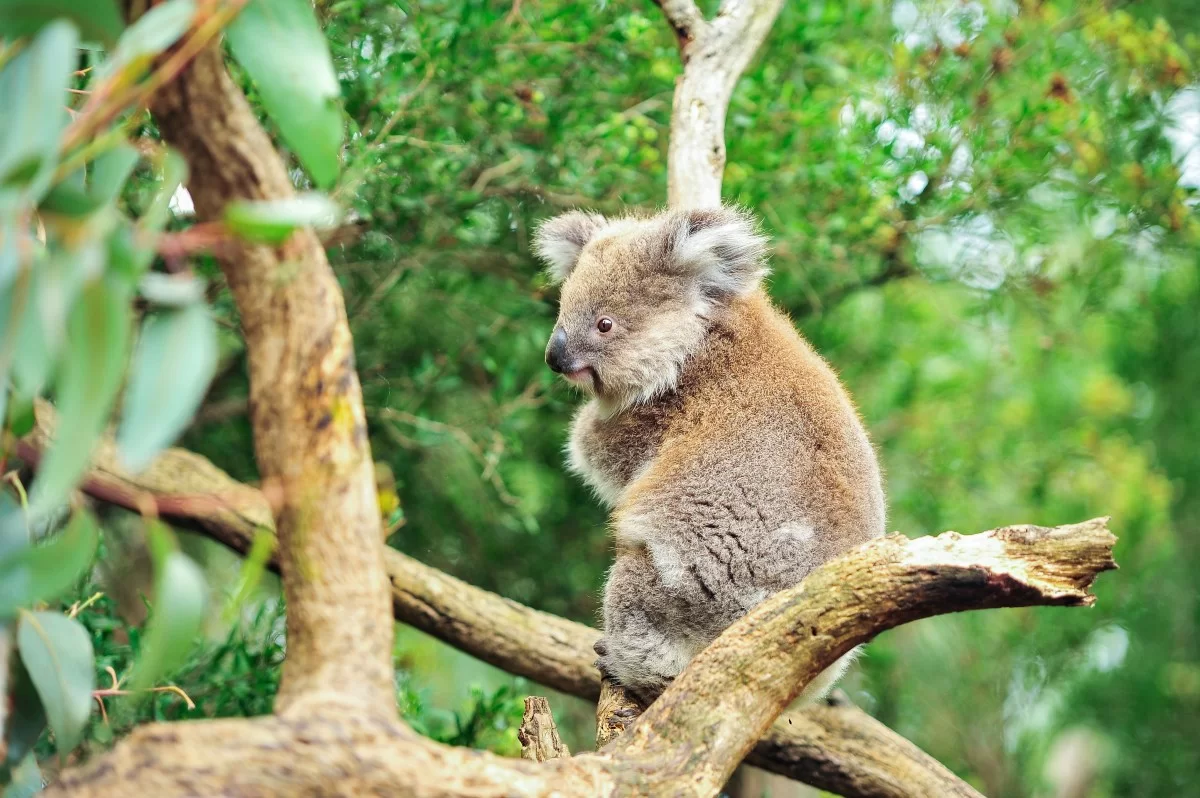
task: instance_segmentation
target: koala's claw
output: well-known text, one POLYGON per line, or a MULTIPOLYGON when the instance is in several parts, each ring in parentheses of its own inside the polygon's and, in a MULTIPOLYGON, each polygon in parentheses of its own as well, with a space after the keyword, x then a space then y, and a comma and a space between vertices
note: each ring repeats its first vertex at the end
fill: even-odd
POLYGON ((635 707, 624 707, 613 712, 612 717, 624 720, 630 720, 635 719, 641 714, 635 707))
POLYGON ((593 649, 596 654, 602 657, 606 656, 608 653, 608 645, 606 639, 602 637, 597 640, 594 644, 593 649))

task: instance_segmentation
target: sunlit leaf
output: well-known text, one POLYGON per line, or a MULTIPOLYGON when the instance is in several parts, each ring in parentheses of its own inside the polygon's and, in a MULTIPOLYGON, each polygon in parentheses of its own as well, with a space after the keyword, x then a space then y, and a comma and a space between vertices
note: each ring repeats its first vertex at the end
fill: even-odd
POLYGON ((36 33, 59 18, 69 19, 79 30, 85 39, 94 40, 111 45, 121 33, 123 22, 117 3, 113 0, 0 0, 0 37, 17 38, 36 33))
POLYGON ((18 651, 38 693, 50 728, 54 734, 60 755, 65 755, 79 743, 92 709, 92 692, 95 688, 93 650, 90 637, 82 625, 60 613, 36 611, 21 611, 17 629, 18 651))
MULTIPOLYGON (((0 195, 4 188, 25 190, 34 199, 44 193, 53 174, 59 143, 59 134, 67 119, 65 107, 66 93, 75 63, 78 35, 74 27, 65 21, 55 21, 44 27, 33 41, 0 70, 0 105, 5 116, 0 131, 0 195)), ((6 16, 0 5, 0 19, 6 16)))
POLYGON ((150 302, 160 305, 175 307, 183 307, 203 301, 205 297, 205 282, 193 275, 179 274, 175 275, 158 272, 147 272, 140 280, 138 286, 139 293, 150 302))
POLYGON ((233 55, 254 81, 266 110, 279 129, 285 142, 307 169, 318 187, 327 188, 337 179, 343 132, 342 115, 336 103, 340 88, 326 41, 309 0, 252 0, 227 28, 226 37, 233 55))
POLYGON ((169 0, 150 8, 127 28, 120 37, 110 59, 102 67, 101 76, 108 76, 128 67, 137 73, 150 64, 156 56, 168 49, 188 30, 195 15, 195 0, 169 0))
POLYGON ((57 598, 78 582, 90 567, 95 557, 99 541, 99 534, 94 518, 86 511, 77 511, 62 533, 49 541, 27 548, 0 562, 0 581, 4 586, 0 591, 0 618, 12 615, 21 607, 57 598))
POLYGON ((21 310, 20 318, 16 319, 15 345, 12 355, 12 376, 14 387, 19 394, 28 398, 38 395, 49 381, 66 335, 66 325, 68 310, 78 294, 80 268, 73 253, 64 252, 53 258, 46 258, 35 261, 32 268, 25 270, 14 284, 15 289, 26 293, 18 306, 21 310), (26 288, 19 287, 23 279, 29 281, 26 288))
POLYGON ((336 204, 323 194, 307 193, 289 199, 253 202, 246 201, 232 203, 226 208, 225 223, 235 233, 249 240, 275 244, 283 242, 298 227, 330 228, 336 226, 340 218, 340 210, 336 204))
POLYGON ((62 500, 84 471, 93 445, 103 429, 121 383, 129 344, 129 310, 126 295, 114 281, 94 280, 85 286, 69 317, 67 341, 58 382, 58 406, 60 421, 55 437, 40 466, 30 496, 31 510, 35 515, 47 510, 62 500))
POLYGON ((207 601, 207 589, 202 572, 196 564, 179 550, 170 531, 159 522, 150 520, 147 524, 147 539, 155 564, 154 595, 150 619, 141 643, 141 654, 130 682, 131 688, 139 689, 151 686, 183 665, 199 638, 207 601))
POLYGON ((144 322, 132 365, 117 440, 122 459, 131 470, 140 471, 185 429, 203 399, 216 368, 218 353, 216 326, 205 305, 197 303, 184 308, 153 315, 144 322))

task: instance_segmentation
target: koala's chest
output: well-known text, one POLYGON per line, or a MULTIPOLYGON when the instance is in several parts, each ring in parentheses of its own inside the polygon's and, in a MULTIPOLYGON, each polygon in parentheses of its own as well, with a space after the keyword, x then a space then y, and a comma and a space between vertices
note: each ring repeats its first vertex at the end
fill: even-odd
POLYGON ((625 488, 653 458, 662 442, 664 431, 663 420, 659 414, 630 410, 611 418, 603 417, 594 403, 590 403, 579 410, 573 424, 568 454, 569 464, 596 492, 602 501, 610 507, 616 504, 625 488))

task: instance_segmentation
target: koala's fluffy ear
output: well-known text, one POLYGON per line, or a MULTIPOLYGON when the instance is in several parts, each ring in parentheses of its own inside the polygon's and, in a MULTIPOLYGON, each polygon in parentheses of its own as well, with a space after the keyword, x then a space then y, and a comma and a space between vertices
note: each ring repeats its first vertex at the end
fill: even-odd
POLYGON ((678 212, 673 222, 672 260, 675 267, 697 279, 701 290, 708 297, 719 300, 745 295, 756 289, 769 271, 766 260, 768 242, 750 213, 731 207, 678 212))
POLYGON ((575 267, 582 250, 595 233, 607 224, 607 220, 599 214, 577 211, 571 211, 543 222, 535 233, 533 247, 536 255, 546 263, 548 272, 555 284, 563 282, 575 267))

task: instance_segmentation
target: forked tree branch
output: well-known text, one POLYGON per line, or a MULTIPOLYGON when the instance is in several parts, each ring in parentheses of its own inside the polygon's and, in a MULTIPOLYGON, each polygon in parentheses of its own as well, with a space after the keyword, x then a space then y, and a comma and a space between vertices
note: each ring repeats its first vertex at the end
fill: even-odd
MULTIPOLYGON (((470 585, 388 548, 384 554, 396 618, 508 671, 587 700, 595 700, 601 690, 591 647, 600 634, 588 627, 525 607, 470 585)), ((898 798, 911 795, 970 796, 978 795, 935 760, 858 709, 850 705, 810 707, 781 719, 767 732, 747 760, 753 764, 841 795, 898 798)), ((262 492, 233 480, 202 457, 180 449, 167 450, 147 471, 135 476, 120 468, 112 439, 105 438, 95 452, 83 489, 97 499, 136 510, 150 510, 173 522, 203 532, 242 554, 248 551, 256 535, 273 533, 270 505, 262 492)), ((36 406, 37 427, 20 445, 21 457, 34 464, 54 432, 54 413, 47 403, 36 406)))
POLYGON ((714 207, 721 203, 721 187, 726 158, 724 130, 728 106, 738 80, 768 34, 783 5, 783 0, 724 0, 715 19, 707 22, 692 0, 657 0, 679 41, 683 72, 677 79, 673 103, 668 160, 668 205, 673 208, 714 207))

